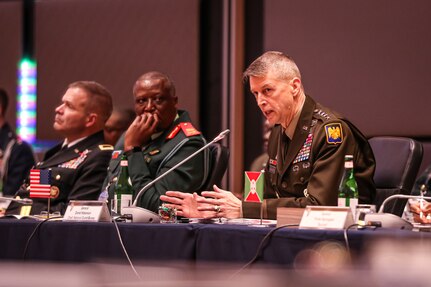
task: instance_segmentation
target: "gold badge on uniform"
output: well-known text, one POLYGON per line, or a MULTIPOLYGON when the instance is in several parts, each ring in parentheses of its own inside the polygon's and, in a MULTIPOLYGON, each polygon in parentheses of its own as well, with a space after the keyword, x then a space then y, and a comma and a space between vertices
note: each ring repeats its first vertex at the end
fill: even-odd
POLYGON ((100 150, 104 151, 105 150, 113 150, 113 146, 108 144, 102 144, 98 146, 100 150))
POLYGON ((342 127, 340 123, 331 123, 333 124, 329 124, 325 125, 326 139, 328 144, 340 144, 343 142, 343 138, 342 127))
POLYGON ((51 186, 50 193, 51 198, 57 198, 59 195, 60 191, 58 187, 56 186, 51 186))
POLYGON ((152 156, 157 154, 161 152, 160 151, 159 149, 155 149, 151 151, 150 150, 149 155, 151 155, 152 156))

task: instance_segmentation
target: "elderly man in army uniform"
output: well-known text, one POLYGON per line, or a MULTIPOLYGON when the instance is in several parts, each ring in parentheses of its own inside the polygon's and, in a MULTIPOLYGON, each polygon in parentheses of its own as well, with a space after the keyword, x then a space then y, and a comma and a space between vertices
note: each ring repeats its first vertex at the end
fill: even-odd
POLYGON ((305 94, 298 67, 290 57, 280 52, 267 52, 253 62, 244 73, 244 79, 249 80, 251 93, 255 96, 258 105, 270 124, 274 125, 269 141, 268 151, 269 159, 265 169, 265 186, 263 203, 242 202, 231 193, 215 186, 213 191, 203 192, 201 197, 197 195, 191 196, 177 192, 169 192, 162 199, 177 208, 179 215, 194 217, 223 217, 232 218, 243 217, 258 218, 262 214, 264 218, 276 219, 276 207, 304 207, 308 205, 337 205, 338 188, 343 172, 345 155, 353 155, 355 176, 359 187, 359 203, 371 203, 375 195, 375 188, 373 179, 375 164, 373 153, 366 139, 355 126, 345 119, 314 101, 311 97, 305 94))
MULTIPOLYGON (((65 138, 63 142, 47 151, 43 160, 34 167, 42 170, 51 169, 51 189, 50 212, 65 212, 69 200, 96 200, 107 173, 107 167, 114 147, 104 144, 104 124, 110 116, 113 108, 111 95, 107 89, 96 82, 80 81, 69 85, 67 90, 63 96, 61 104, 55 109, 54 129, 65 138)), ((42 211, 48 211, 48 200, 44 198, 33 198, 32 214, 38 214, 42 211)), ((17 193, 22 197, 28 197, 31 186, 27 184, 17 193)))
POLYGON ((189 115, 186 111, 177 109, 178 98, 175 93, 174 83, 163 73, 152 71, 144 74, 138 78, 133 88, 135 113, 138 115, 116 145, 109 167, 108 176, 105 181, 103 193, 109 192, 109 199, 113 198, 115 182, 119 171, 119 164, 123 153, 127 156, 129 176, 133 187, 133 198, 135 199, 140 191, 145 187, 147 188, 137 200, 139 206, 156 212, 161 203, 159 198, 168 190, 179 190, 193 193, 200 190, 206 180, 209 170, 209 154, 207 149, 200 153, 150 186, 146 186, 159 176, 203 146, 206 142, 200 132, 193 127, 189 115))

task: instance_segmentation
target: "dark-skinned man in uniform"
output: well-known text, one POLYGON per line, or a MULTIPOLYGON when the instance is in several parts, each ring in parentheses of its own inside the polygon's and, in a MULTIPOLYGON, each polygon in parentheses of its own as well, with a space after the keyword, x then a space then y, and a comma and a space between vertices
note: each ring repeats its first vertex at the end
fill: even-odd
MULTIPOLYGON (((36 169, 51 169, 51 192, 50 213, 57 212, 64 213, 70 200, 97 200, 100 193, 100 189, 107 174, 107 168, 113 149, 111 145, 105 144, 103 130, 106 122, 110 116, 113 108, 111 95, 107 89, 98 83, 89 81, 81 81, 70 84, 62 98, 62 102, 55 110, 54 129, 65 138, 63 142, 55 146, 46 152, 43 161, 36 164, 36 169)), ((38 214, 42 211, 47 211, 48 200, 44 198, 33 198, 31 214, 38 214)), ((28 197, 30 187, 28 182, 16 193, 21 197, 28 197)))
MULTIPOLYGON (((119 170, 120 159, 123 153, 127 154, 129 176, 132 184, 135 199, 140 190, 156 178, 203 146, 206 142, 201 133, 194 128, 187 112, 177 109, 178 100, 173 82, 163 73, 153 71, 144 74, 138 78, 133 88, 135 112, 137 116, 128 129, 118 142, 109 165, 108 175, 102 193, 108 191, 110 200, 113 196, 115 183, 119 170)), ((205 150, 188 161, 149 187, 138 200, 138 206, 157 212, 161 203, 159 198, 168 190, 179 190, 192 193, 199 191, 206 179, 209 171, 209 150, 205 150)))
POLYGON ((375 163, 374 156, 367 140, 356 127, 347 120, 329 109, 317 103, 309 96, 305 94, 299 69, 290 57, 280 52, 267 52, 253 62, 244 73, 244 79, 249 81, 251 90, 259 107, 267 119, 274 127, 269 140, 268 151, 269 159, 265 169, 265 186, 263 203, 243 202, 230 192, 214 186, 214 191, 202 192, 202 196, 185 194, 180 192, 170 191, 160 199, 170 203, 170 207, 176 207, 179 215, 190 217, 258 218, 262 214, 264 218, 276 219, 276 207, 298 207, 303 208, 308 205, 320 205, 333 206, 337 205, 338 187, 343 173, 345 155, 353 155, 355 176, 358 186, 360 203, 371 203, 375 195, 374 177, 375 163))

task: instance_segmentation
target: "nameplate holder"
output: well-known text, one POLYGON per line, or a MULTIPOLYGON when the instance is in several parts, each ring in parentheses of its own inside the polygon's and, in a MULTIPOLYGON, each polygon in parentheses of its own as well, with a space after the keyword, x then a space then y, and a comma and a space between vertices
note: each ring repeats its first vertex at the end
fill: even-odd
POLYGON ((91 222, 107 222, 111 221, 110 213, 105 202, 99 201, 89 201, 71 200, 67 208, 62 221, 68 221, 91 222))
POLYGON ((304 229, 324 229, 341 230, 346 228, 354 223, 352 212, 350 207, 319 206, 307 206, 304 211, 300 224, 299 228, 304 229))

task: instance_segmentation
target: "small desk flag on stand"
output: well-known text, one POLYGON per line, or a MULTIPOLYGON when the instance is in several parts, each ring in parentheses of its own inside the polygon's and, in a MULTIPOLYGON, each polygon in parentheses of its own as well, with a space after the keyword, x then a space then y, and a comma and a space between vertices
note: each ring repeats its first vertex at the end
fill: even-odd
POLYGON ((30 170, 30 197, 33 198, 50 198, 51 196, 51 170, 49 169, 34 169, 30 170))
POLYGON ((264 182, 264 173, 262 172, 256 172, 246 171, 245 174, 244 195, 244 201, 251 202, 262 202, 263 200, 264 182))

